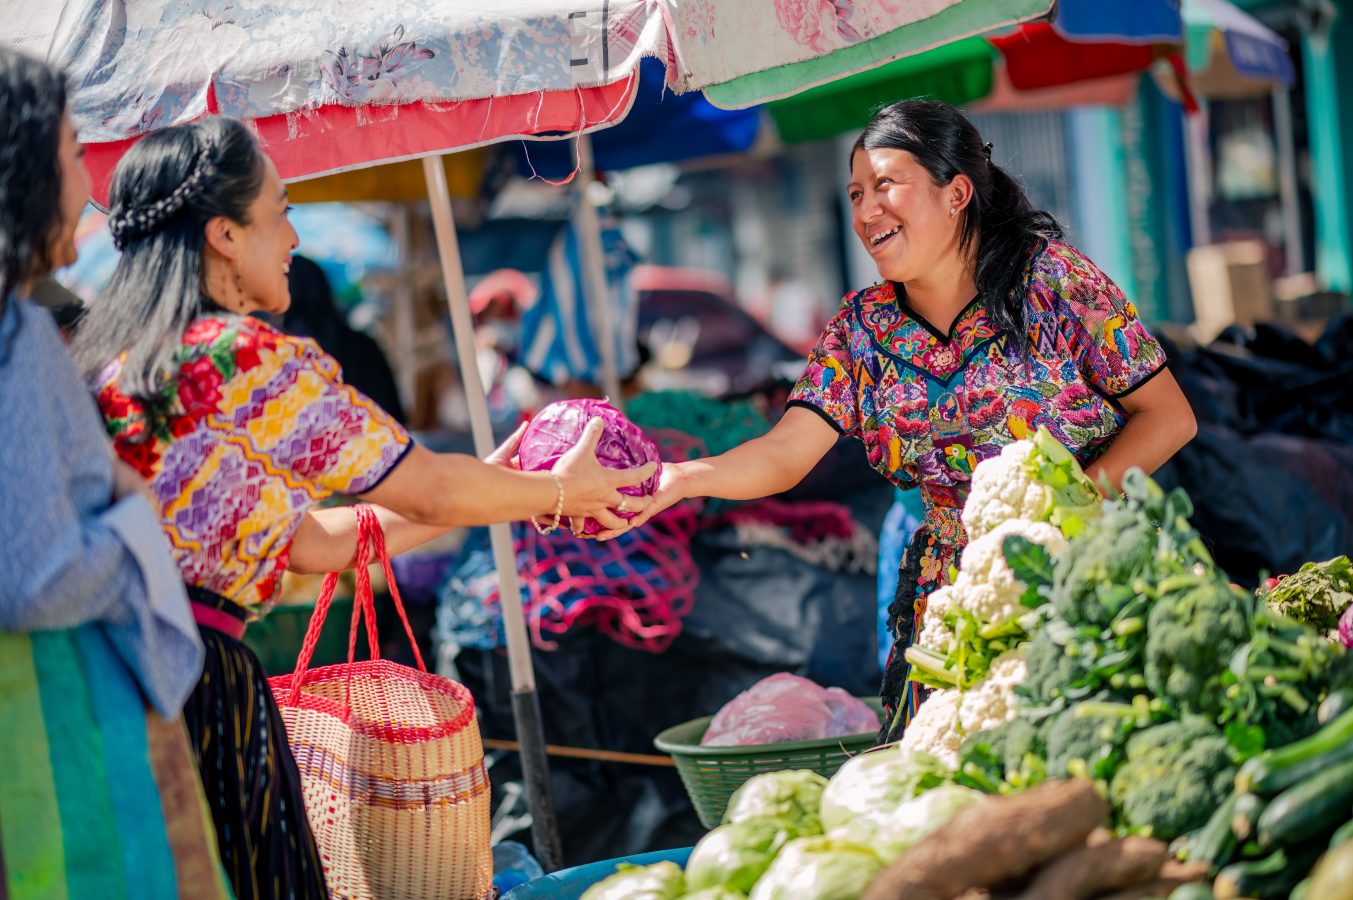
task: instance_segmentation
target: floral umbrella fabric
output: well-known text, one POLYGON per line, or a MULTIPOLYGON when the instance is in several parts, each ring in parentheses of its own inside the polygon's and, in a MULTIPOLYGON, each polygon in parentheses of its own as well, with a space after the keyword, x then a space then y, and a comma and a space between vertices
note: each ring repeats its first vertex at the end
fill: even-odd
POLYGON ((65 68, 74 83, 72 112, 87 148, 96 201, 105 199, 110 173, 127 146, 146 133, 218 112, 250 121, 285 179, 292 180, 550 132, 575 134, 619 121, 634 98, 639 58, 663 46, 662 20, 648 0, 496 0, 492 4, 414 0, 388 4, 303 0, 0 0, 0 19, 18 25, 0 39, 65 68))

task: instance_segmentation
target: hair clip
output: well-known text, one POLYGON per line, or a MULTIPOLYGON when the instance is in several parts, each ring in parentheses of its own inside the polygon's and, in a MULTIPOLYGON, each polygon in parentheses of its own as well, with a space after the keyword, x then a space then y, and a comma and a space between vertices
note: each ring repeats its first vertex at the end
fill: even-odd
POLYGON ((989 161, 992 156, 992 152, 994 144, 990 142, 982 144, 982 150, 989 161))

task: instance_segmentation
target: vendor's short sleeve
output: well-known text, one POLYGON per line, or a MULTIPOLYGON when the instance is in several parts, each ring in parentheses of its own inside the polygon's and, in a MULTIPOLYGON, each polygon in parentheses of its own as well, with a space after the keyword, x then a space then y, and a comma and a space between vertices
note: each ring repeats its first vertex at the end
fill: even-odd
MULTIPOLYGON (((311 486, 316 497, 334 493, 353 495, 372 490, 395 466, 413 445, 408 432, 391 416, 363 394, 342 382, 339 364, 312 341, 285 336, 263 326, 250 336, 243 328, 239 341, 255 340, 254 353, 263 372, 261 378, 252 378, 243 370, 237 379, 258 384, 252 409, 258 414, 241 423, 250 433, 251 443, 268 454, 272 465, 311 486)), ((236 359, 240 358, 240 342, 236 343, 236 359)))
POLYGON ((791 393, 787 406, 806 408, 818 413, 841 434, 857 436, 860 420, 859 397, 852 363, 851 338, 854 304, 853 295, 847 297, 838 313, 829 323, 809 356, 805 370, 791 393))
POLYGON ((1131 393, 1165 368, 1166 360, 1163 348, 1140 319, 1136 309, 1114 282, 1089 260, 1067 247, 1070 256, 1063 296, 1067 298, 1067 328, 1078 367, 1089 385, 1107 398, 1116 399, 1131 393))

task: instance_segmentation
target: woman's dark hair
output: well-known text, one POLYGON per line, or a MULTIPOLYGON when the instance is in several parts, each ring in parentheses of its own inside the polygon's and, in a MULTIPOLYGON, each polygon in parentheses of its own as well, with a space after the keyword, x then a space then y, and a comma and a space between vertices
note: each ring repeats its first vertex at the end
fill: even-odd
POLYGON ((116 168, 111 185, 109 226, 121 256, 109 284, 80 325, 71 349, 81 369, 90 379, 112 360, 125 353, 117 387, 127 395, 153 404, 173 384, 176 354, 185 328, 203 310, 205 224, 217 215, 248 225, 250 206, 261 191, 265 172, 264 157, 253 135, 239 121, 221 116, 149 134, 129 149, 116 168))
POLYGON ((62 184, 59 157, 60 136, 67 99, 67 86, 63 75, 52 67, 11 49, 0 47, 0 138, 0 311, 10 293, 34 277, 47 274, 52 269, 51 246, 60 230, 62 184))
POLYGON ((985 144, 975 126, 957 108, 942 102, 916 99, 898 102, 878 111, 855 144, 851 154, 858 150, 893 149, 909 152, 939 186, 948 185, 959 173, 968 176, 975 190, 965 210, 960 238, 960 250, 975 249, 974 281, 995 327, 1009 331, 1021 353, 1028 346, 1027 303, 1018 291, 1030 253, 1041 240, 1061 238, 1061 227, 1050 213, 1034 209, 1022 187, 1003 169, 991 160, 991 144, 985 144))

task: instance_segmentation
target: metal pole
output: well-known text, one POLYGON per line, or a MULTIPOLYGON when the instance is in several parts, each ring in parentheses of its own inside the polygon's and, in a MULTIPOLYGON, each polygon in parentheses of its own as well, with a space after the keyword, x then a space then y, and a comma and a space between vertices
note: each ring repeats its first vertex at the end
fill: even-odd
POLYGON ((1194 247, 1210 245, 1212 241, 1210 225, 1211 165, 1208 143, 1209 111, 1204 101, 1199 111, 1193 116, 1183 112, 1186 136, 1185 145, 1192 242, 1194 247))
POLYGON ((1296 171, 1296 158, 1290 97, 1286 86, 1278 85, 1272 93, 1272 98, 1277 146, 1277 160, 1284 241, 1284 275, 1294 275, 1302 270, 1302 239, 1296 171))
MULTIPOLYGON (((510 529, 505 523, 490 526, 492 550, 498 576, 512 688, 513 714, 523 751, 521 755, 525 790, 531 816, 535 854, 547 872, 562 866, 562 851, 551 791, 543 731, 510 529)), ((482 459, 495 448, 485 393, 479 374, 466 286, 445 173, 439 157, 432 156, 422 159, 462 381, 464 385, 476 453, 482 459)))
POLYGON ((589 190, 595 179, 595 171, 590 136, 585 134, 576 138, 580 165, 578 180, 580 197, 577 212, 577 229, 580 245, 583 281, 593 334, 600 351, 602 371, 602 388, 612 402, 619 404, 621 400, 616 360, 616 332, 612 299, 607 285, 605 262, 600 232, 600 222, 596 208, 589 197, 589 190))

